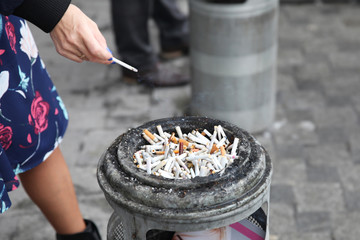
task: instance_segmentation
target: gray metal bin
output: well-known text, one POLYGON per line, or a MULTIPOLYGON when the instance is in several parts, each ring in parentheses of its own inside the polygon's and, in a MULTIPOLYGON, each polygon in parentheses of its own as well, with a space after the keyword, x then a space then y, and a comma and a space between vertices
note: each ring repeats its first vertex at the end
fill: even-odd
MULTIPOLYGON (((277 54, 278 0, 248 0, 243 3, 215 3, 209 0, 190 0, 190 41, 192 90, 191 113, 195 115, 206 116, 227 121, 237 125, 252 133, 264 130, 272 124, 275 112, 277 54)), ((228 2, 219 0, 215 2, 228 2)))

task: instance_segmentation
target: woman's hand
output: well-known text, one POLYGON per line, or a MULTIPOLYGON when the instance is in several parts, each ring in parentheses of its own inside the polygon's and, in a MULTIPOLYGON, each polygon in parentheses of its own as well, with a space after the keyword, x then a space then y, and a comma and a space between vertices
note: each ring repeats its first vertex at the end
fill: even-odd
POLYGON ((111 62, 112 54, 107 49, 107 45, 105 39, 99 30, 96 23, 89 18, 78 8, 74 5, 70 4, 67 10, 62 18, 52 31, 49 33, 59 54, 67 58, 76 62, 88 61, 106 64, 110 64, 111 62))

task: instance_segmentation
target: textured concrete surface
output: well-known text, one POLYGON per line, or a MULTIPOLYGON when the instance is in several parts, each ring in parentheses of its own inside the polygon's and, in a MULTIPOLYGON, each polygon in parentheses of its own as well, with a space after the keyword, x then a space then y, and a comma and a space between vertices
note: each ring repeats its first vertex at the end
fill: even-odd
MULTIPOLYGON (((360 8, 356 5, 293 5, 281 7, 279 23, 279 47, 276 120, 271 128, 257 136, 260 142, 265 145, 273 160, 274 170, 272 185, 270 212, 270 230, 272 240, 307 240, 311 239, 334 240, 354 240, 359 238, 360 204, 360 130, 359 126, 360 108, 360 81, 359 77, 360 57, 360 8)), ((104 238, 108 219, 112 211, 98 186, 95 174, 98 159, 110 142, 129 128, 137 126, 147 121, 163 117, 180 116, 187 113, 191 93, 190 86, 150 90, 140 86, 128 86, 120 81, 121 71, 117 65, 104 66, 91 63, 77 64, 63 58, 56 53, 49 36, 33 28, 41 54, 68 109, 70 116, 70 123, 67 134, 62 145, 62 149, 72 173, 82 211, 85 217, 93 219, 98 225, 104 238)), ((54 239, 54 232, 40 212, 31 202, 21 188, 11 193, 13 207, 0 217, 0 239, 25 240, 35 239, 39 240, 54 239)), ((109 47, 115 50, 110 21, 108 1, 76 0, 73 2, 78 5, 97 22, 108 41, 109 47)), ((188 66, 188 58, 175 63, 176 67, 188 66)), ((154 40, 156 37, 156 30, 151 23, 154 40)), ((181 1, 186 10, 186 1, 181 1)))

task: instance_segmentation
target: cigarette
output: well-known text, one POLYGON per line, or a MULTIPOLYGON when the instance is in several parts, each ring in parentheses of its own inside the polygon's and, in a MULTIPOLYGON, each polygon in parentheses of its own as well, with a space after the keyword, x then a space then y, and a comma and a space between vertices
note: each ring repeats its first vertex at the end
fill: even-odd
POLYGON ((159 134, 162 138, 166 140, 167 138, 164 134, 163 130, 161 126, 162 125, 157 125, 157 129, 159 134))
POLYGON ((195 173, 192 167, 190 170, 191 177, 194 178, 196 177, 195 173))
POLYGON ((163 142, 165 142, 165 139, 157 134, 155 133, 152 134, 160 141, 163 142))
POLYGON ((183 143, 184 146, 188 147, 189 146, 189 142, 183 139, 179 139, 179 143, 183 143))
POLYGON ((228 163, 228 161, 225 157, 221 157, 220 163, 222 168, 225 168, 228 163))
POLYGON ((184 148, 183 142, 179 142, 179 153, 180 155, 183 154, 184 148))
POLYGON ((148 136, 144 133, 142 133, 144 139, 150 143, 150 144, 155 145, 155 142, 148 136))
POLYGON ((218 148, 216 144, 213 144, 213 145, 210 151, 210 154, 212 154, 217 151, 218 151, 219 148, 218 148))
POLYGON ((165 166, 167 162, 168 161, 164 160, 162 161, 157 165, 155 165, 157 166, 153 168, 152 171, 154 174, 156 172, 164 166, 165 166))
POLYGON ((238 147, 239 138, 235 137, 234 140, 233 144, 231 145, 233 146, 231 151, 231 155, 236 155, 237 145, 238 147))
POLYGON ((175 129, 180 139, 184 138, 183 137, 183 136, 180 126, 176 126, 175 129))
POLYGON ((199 176, 207 176, 210 170, 206 167, 202 166, 200 169, 200 173, 199 176))
POLYGON ((136 153, 135 151, 134 157, 135 155, 135 159, 138 161, 136 162, 140 164, 138 165, 142 165, 142 158, 140 154, 141 151, 137 151, 136 153))
POLYGON ((114 57, 112 58, 113 62, 114 62, 132 71, 137 72, 138 72, 138 70, 132 66, 114 57))
POLYGON ((171 141, 176 144, 178 143, 178 141, 176 137, 174 135, 176 134, 174 133, 173 132, 170 138, 169 137, 170 141, 171 141))
POLYGON ((155 143, 159 141, 151 132, 146 129, 143 130, 143 131, 149 138, 155 142, 155 143))
POLYGON ((151 165, 152 163, 150 155, 146 152, 141 153, 143 154, 143 157, 146 163, 146 169, 148 174, 151 174, 151 165))
POLYGON ((200 139, 201 139, 207 143, 208 145, 210 142, 210 140, 209 139, 205 137, 197 131, 196 130, 195 136, 199 138, 200 139))
POLYGON ((221 156, 225 156, 226 153, 225 150, 224 146, 220 146, 221 156))
POLYGON ((163 170, 159 169, 158 171, 160 174, 160 176, 167 178, 173 179, 174 178, 174 174, 173 174, 169 172, 167 172, 163 170))

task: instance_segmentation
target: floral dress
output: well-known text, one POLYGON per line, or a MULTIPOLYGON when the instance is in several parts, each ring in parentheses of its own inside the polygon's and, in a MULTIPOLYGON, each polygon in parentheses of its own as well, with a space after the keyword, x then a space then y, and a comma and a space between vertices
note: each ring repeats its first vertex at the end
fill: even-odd
POLYGON ((38 51, 29 28, 25 20, 14 16, 5 16, 0 14, 0 213, 4 212, 10 207, 11 203, 8 192, 17 188, 19 184, 17 174, 24 172, 38 165, 48 157, 61 141, 66 129, 68 118, 64 105, 55 88, 46 70, 43 62, 39 56, 38 51))

